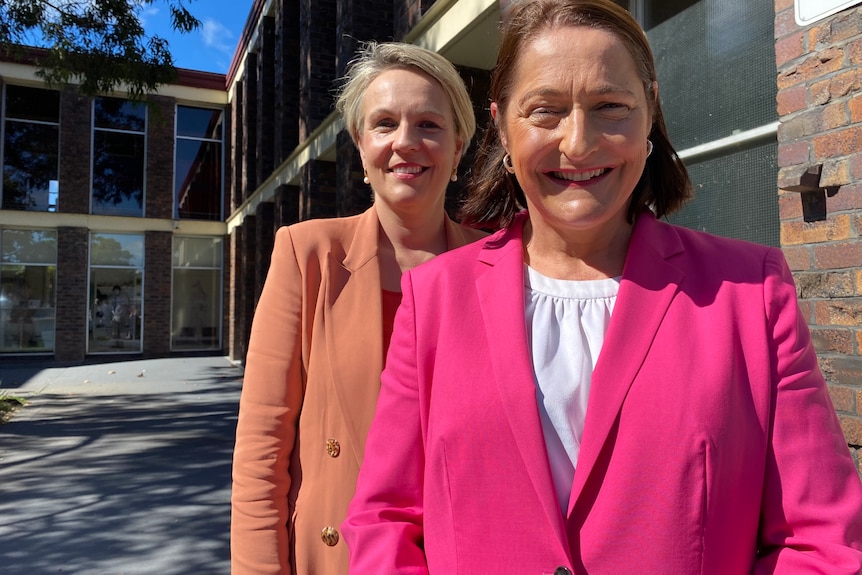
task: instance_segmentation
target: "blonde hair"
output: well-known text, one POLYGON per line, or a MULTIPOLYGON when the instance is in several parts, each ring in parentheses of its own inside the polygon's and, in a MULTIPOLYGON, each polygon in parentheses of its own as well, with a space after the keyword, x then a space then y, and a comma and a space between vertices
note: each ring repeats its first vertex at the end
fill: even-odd
POLYGON ((348 131, 355 144, 362 129, 363 115, 363 97, 369 85, 383 72, 394 69, 416 69, 435 79, 441 86, 450 101, 457 135, 462 138, 465 150, 476 131, 476 122, 471 100, 461 76, 449 61, 435 52, 410 44, 394 42, 378 43, 372 41, 363 44, 356 56, 349 64, 341 86, 338 92, 335 107, 341 113, 348 131))

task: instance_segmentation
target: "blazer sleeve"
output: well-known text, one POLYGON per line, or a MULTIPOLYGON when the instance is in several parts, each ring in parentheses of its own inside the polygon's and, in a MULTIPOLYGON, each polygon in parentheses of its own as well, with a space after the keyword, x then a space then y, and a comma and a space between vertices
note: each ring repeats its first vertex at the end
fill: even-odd
POLYGON ((820 573, 855 575, 862 573, 862 486, 818 366, 806 323, 799 310, 792 276, 780 252, 772 250, 766 262, 764 289, 767 323, 773 348, 773 386, 771 434, 766 462, 758 560, 754 569, 754 574, 779 574, 820 573))
POLYGON ((375 413, 366 444, 365 456, 359 474, 356 491, 341 529, 350 550, 350 573, 366 575, 416 575, 428 573, 423 547, 424 432, 420 393, 420 368, 417 361, 415 302, 410 271, 402 275, 402 300, 396 315, 395 326, 381 380, 381 388, 375 413))
POLYGON ((232 470, 231 559, 232 575, 289 574, 290 570, 288 533, 290 476, 288 467, 295 440, 298 418, 303 396, 301 347, 304 276, 298 263, 290 229, 283 228, 277 233, 270 269, 254 316, 241 395, 232 470))

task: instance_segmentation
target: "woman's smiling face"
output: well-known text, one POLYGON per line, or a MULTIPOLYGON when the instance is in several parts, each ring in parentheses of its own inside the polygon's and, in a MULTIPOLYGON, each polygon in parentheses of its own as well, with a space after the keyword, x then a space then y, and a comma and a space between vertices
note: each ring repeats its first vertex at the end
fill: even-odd
POLYGON ((456 131, 451 102, 440 84, 425 73, 408 69, 391 69, 380 74, 371 83, 363 96, 363 116, 362 125, 357 141, 363 164, 375 194, 375 199, 393 211, 421 209, 442 209, 447 186, 460 158, 463 144, 456 131))
POLYGON ((628 201, 643 171, 648 153, 647 140, 653 119, 644 84, 639 75, 634 61, 622 42, 609 32, 585 27, 559 27, 546 30, 527 43, 519 57, 506 110, 500 110, 492 103, 492 112, 499 128, 503 144, 510 156, 516 176, 524 192, 533 227, 548 226, 558 235, 565 237, 586 232, 612 235, 617 227, 625 226, 628 201))

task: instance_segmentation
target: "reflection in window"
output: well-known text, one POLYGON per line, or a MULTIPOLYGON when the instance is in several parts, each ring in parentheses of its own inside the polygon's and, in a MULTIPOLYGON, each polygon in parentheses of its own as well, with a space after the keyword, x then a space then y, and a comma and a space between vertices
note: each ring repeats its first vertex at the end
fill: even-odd
POLYGON ((144 201, 145 145, 146 109, 144 105, 116 98, 96 98, 94 104, 93 165, 92 180, 92 214, 142 217, 144 201))
POLYGON ((177 218, 186 219, 210 220, 219 221, 222 217, 222 122, 223 112, 219 110, 181 106, 177 106, 175 173, 175 197, 177 218))
POLYGON ((142 308, 144 236, 136 234, 94 234, 90 237, 90 272, 88 332, 88 353, 117 353, 140 352, 141 347, 143 308, 142 308))
POLYGON ((55 342, 56 268, 57 249, 56 232, 52 230, 33 230, 8 229, 0 231, 0 318, 0 353, 36 353, 53 351, 55 342))
POLYGON ((708 157, 688 157, 685 151, 700 145, 768 126, 777 121, 773 25, 775 13, 772 4, 742 0, 646 0, 643 11, 647 33, 655 55, 662 106, 671 140, 684 159, 695 188, 695 198, 670 218, 671 222, 729 237, 745 239, 769 245, 779 245, 779 220, 775 189, 777 173, 777 141, 751 141, 744 145, 727 146, 708 157))
POLYGON ((219 349, 221 345, 221 290, 222 238, 174 237, 171 344, 173 350, 192 350, 219 349))
POLYGON ((37 211, 56 211, 58 202, 59 146, 59 120, 60 94, 56 91, 10 85, 5 88, 5 111, 3 151, 2 209, 37 211))

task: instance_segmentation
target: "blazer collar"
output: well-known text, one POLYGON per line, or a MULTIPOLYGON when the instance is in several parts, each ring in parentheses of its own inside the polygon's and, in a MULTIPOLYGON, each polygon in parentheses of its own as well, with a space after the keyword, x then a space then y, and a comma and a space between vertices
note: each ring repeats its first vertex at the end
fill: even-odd
MULTIPOLYGON (((625 263, 616 305, 593 376, 584 430, 568 513, 570 517, 580 495, 597 468, 597 463, 632 383, 684 275, 682 270, 670 260, 684 249, 673 227, 658 223, 650 211, 639 214, 634 227, 625 263)), ((509 227, 488 238, 477 259, 489 266, 476 280, 484 322, 488 334, 509 334, 490 342, 494 374, 515 439, 529 475, 551 525, 565 543, 566 532, 547 462, 544 438, 536 404, 536 393, 525 323, 522 230, 529 215, 522 211, 509 227)))
POLYGON ((526 470, 552 530, 558 535, 562 552, 568 554, 565 528, 548 463, 542 426, 537 407, 536 390, 526 330, 525 313, 525 289, 522 232, 527 216, 522 211, 510 226, 487 239, 478 257, 487 267, 475 280, 490 351, 493 374, 503 407, 526 470))
MULTIPOLYGON (((327 346, 333 386, 340 403, 345 420, 352 436, 349 444, 356 447, 354 454, 359 464, 362 460, 368 427, 375 410, 383 365, 382 289, 378 256, 380 225, 376 210, 373 206, 357 217, 355 226, 342 226, 340 242, 346 249, 343 259, 332 253, 327 255, 327 272, 323 278, 325 295, 324 308, 327 346)), ((448 249, 464 246, 469 240, 462 227, 446 217, 444 222, 448 249)))
MULTIPOLYGON (((601 466, 597 464, 614 426, 618 423, 618 417, 627 394, 649 350, 666 313, 684 277, 684 270, 673 262, 673 256, 684 251, 679 237, 672 227, 658 222, 651 212, 643 212, 638 215, 631 238, 615 307, 592 378, 584 429, 569 508, 570 517, 579 497, 592 476, 601 466)), ((596 482, 601 480, 600 473, 596 473, 596 482)))

